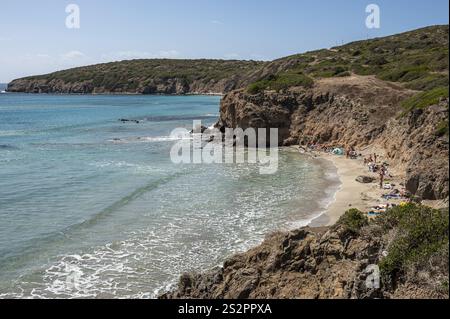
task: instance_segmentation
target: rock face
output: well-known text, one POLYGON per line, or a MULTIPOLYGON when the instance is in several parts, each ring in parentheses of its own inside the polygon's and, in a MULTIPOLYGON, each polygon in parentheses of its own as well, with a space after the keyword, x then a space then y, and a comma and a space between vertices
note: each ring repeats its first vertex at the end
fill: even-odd
POLYGON ((370 226, 357 235, 351 235, 341 226, 334 226, 330 228, 305 228, 285 233, 278 233, 268 236, 261 245, 244 253, 236 255, 226 260, 223 266, 203 274, 187 273, 180 278, 177 289, 159 297, 163 299, 270 299, 342 299, 403 298, 446 298, 445 294, 440 294, 430 287, 410 281, 396 283, 395 287, 385 287, 375 279, 374 267, 382 257, 384 251, 389 244, 389 236, 374 236, 374 230, 370 226))
POLYGON ((293 88, 285 92, 265 92, 253 95, 248 94, 243 90, 230 92, 222 100, 218 127, 263 128, 279 128, 279 145, 318 143, 333 147, 333 146, 362 148, 372 146, 384 152, 387 157, 405 172, 407 189, 412 193, 425 199, 443 199, 449 196, 448 179, 448 135, 440 136, 435 133, 440 123, 448 120, 448 100, 442 100, 440 104, 405 114, 400 102, 416 93, 391 83, 379 80, 371 76, 353 76, 344 78, 336 78, 317 81, 312 89, 293 88))
POLYGON ((125 86, 112 89, 104 86, 95 86, 92 81, 74 82, 67 82, 60 79, 56 79, 48 81, 47 79, 20 79, 12 81, 8 87, 8 92, 41 93, 48 93, 87 94, 164 94, 173 95, 196 94, 220 94, 228 92, 239 87, 240 82, 232 79, 224 79, 217 81, 210 81, 206 82, 202 80, 194 81, 187 83, 184 79, 174 78, 169 79, 156 79, 145 84, 141 83, 136 87, 129 87, 125 86))
POLYGON ((322 298, 373 298, 382 296, 381 290, 366 287, 365 282, 371 271, 366 271, 368 265, 377 262, 381 253, 381 242, 375 241, 369 238, 347 238, 340 229, 334 230, 304 228, 284 234, 279 233, 269 236, 262 245, 243 254, 236 255, 225 262, 223 268, 218 268, 204 275, 196 274, 184 274, 180 280, 177 290, 162 296, 161 298, 188 298, 211 299, 274 298, 278 299, 291 298, 313 299, 322 298))

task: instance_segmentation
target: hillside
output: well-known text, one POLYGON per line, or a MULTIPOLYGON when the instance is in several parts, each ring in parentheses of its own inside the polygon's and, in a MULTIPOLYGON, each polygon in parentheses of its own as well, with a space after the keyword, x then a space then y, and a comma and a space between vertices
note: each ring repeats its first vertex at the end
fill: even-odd
POLYGON ((384 81, 396 82, 409 89, 416 90, 429 90, 437 87, 448 86, 448 43, 449 27, 445 26, 433 26, 387 37, 350 43, 343 46, 309 52, 280 59, 262 67, 258 74, 260 79, 248 87, 249 93, 256 93, 263 90, 274 90, 278 91, 296 86, 311 87, 316 79, 346 77, 352 74, 361 75, 373 75, 384 81))
POLYGON ((108 63, 76 68, 38 76, 33 76, 15 80, 8 85, 8 92, 45 93, 64 93, 87 94, 92 93, 103 94, 107 93, 124 94, 169 94, 224 93, 246 85, 255 79, 248 77, 251 72, 264 64, 263 62, 247 61, 201 60, 184 60, 151 59, 147 60, 134 60, 108 63))
POLYGON ((430 27, 387 37, 350 43, 346 45, 329 49, 319 50, 291 56, 270 62, 212 60, 170 60, 166 59, 122 61, 77 68, 39 76, 34 76, 15 80, 10 83, 8 88, 9 92, 51 93, 119 93, 152 94, 224 93, 241 88, 246 88, 251 93, 256 93, 266 89, 278 91, 297 86, 311 87, 316 79, 344 77, 354 74, 361 75, 373 75, 382 80, 396 82, 409 89, 416 90, 427 90, 448 86, 448 25, 430 27))
POLYGON ((277 60, 263 67, 259 72, 260 79, 246 87, 226 94, 221 102, 220 119, 217 125, 222 131, 225 127, 258 128, 275 127, 279 129, 279 145, 298 145, 319 144, 326 147, 354 147, 358 149, 371 148, 388 158, 391 165, 404 172, 404 178, 407 190, 413 194, 424 199, 449 199, 448 172, 449 131, 448 126, 448 26, 436 26, 379 39, 357 42, 329 50, 322 50, 277 60))
POLYGON ((170 94, 227 93, 222 100, 218 125, 222 129, 226 127, 278 127, 280 134, 280 145, 318 143, 329 146, 375 148, 405 173, 405 184, 411 193, 425 199, 448 199, 448 94, 448 41, 449 29, 447 25, 428 27, 388 37, 355 42, 329 49, 319 50, 291 56, 269 62, 208 60, 132 60, 77 68, 45 75, 19 79, 9 83, 8 92, 60 93, 95 93, 170 94))

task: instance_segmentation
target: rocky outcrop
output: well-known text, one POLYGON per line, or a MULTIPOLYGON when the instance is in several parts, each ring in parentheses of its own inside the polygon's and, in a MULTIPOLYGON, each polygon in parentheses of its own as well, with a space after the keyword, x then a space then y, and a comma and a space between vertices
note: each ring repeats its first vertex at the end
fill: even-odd
POLYGON ((95 86, 92 81, 74 82, 67 82, 60 79, 49 80, 43 79, 38 80, 32 79, 20 79, 12 81, 8 87, 8 92, 16 93, 20 92, 27 93, 47 93, 58 94, 62 93, 69 94, 164 94, 173 95, 196 94, 220 94, 228 92, 239 87, 239 82, 236 82, 232 79, 225 79, 218 81, 210 81, 206 82, 201 80, 197 81, 187 82, 184 79, 172 78, 170 79, 156 79, 144 84, 140 83, 136 86, 120 86, 113 88, 102 86, 95 86))
POLYGON ((345 227, 338 225, 329 228, 305 228, 285 233, 278 233, 268 236, 261 245, 244 253, 236 255, 226 260, 222 266, 204 274, 186 273, 180 278, 177 288, 161 296, 162 299, 282 299, 349 299, 396 298, 447 298, 445 292, 439 292, 433 287, 414 280, 402 280, 389 287, 381 280, 376 266, 383 257, 388 246, 391 234, 380 235, 380 230, 372 225, 368 226, 358 234, 349 233, 345 227))
POLYGON ((291 298, 313 299, 322 298, 372 298, 381 296, 381 290, 366 287, 365 282, 370 272, 367 267, 372 263, 376 263, 380 256, 382 244, 378 241, 370 238, 346 238, 342 229, 333 230, 304 228, 286 233, 277 233, 270 236, 259 246, 243 254, 239 254, 225 261, 224 266, 216 269, 206 274, 184 274, 181 278, 177 290, 161 297, 164 298, 227 299, 258 298, 274 298, 278 299, 291 298))
POLYGON ((416 93, 391 83, 379 80, 371 76, 350 76, 352 77, 318 80, 312 89, 294 88, 280 93, 268 91, 253 95, 247 93, 243 90, 231 92, 224 97, 221 104, 218 127, 265 128, 279 128, 279 145, 318 143, 328 146, 353 147, 361 149, 369 146, 377 148, 379 152, 384 152, 387 158, 405 172, 407 190, 425 199, 443 199, 448 197, 448 135, 439 136, 436 131, 440 123, 448 120, 448 100, 442 100, 440 104, 405 114, 400 102, 416 93))

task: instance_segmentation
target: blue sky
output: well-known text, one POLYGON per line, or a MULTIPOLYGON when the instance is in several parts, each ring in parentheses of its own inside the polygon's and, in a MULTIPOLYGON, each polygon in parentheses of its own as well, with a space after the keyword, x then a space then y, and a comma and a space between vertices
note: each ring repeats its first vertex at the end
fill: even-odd
POLYGON ((28 1, 20 0, 0 0, 0 82, 7 82, 15 78, 28 75, 46 73, 75 66, 135 58, 209 58, 269 60, 310 50, 330 47, 340 43, 392 34, 434 24, 448 24, 448 0, 237 0, 73 0, 69 1, 53 0, 28 1), (81 13, 81 29, 68 29, 65 25, 66 16, 65 7, 72 3, 79 5, 81 13), (381 12, 381 29, 366 29, 366 6, 372 3, 379 5, 381 12))

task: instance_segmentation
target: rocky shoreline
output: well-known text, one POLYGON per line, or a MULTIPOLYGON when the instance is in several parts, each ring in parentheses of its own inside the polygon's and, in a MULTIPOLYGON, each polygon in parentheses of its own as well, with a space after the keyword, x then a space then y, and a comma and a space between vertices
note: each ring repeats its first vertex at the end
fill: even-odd
MULTIPOLYGON (((398 86, 381 81, 373 77, 352 76, 348 78, 318 81, 311 89, 293 89, 283 93, 265 92, 250 95, 242 90, 226 94, 221 102, 219 128, 233 127, 250 128, 278 127, 280 134, 279 145, 320 145, 325 148, 354 146, 357 150, 364 149, 366 153, 377 151, 381 160, 389 162, 398 179, 412 195, 423 200, 441 200, 441 206, 448 206, 448 138, 434 133, 439 123, 448 119, 448 99, 442 99, 438 104, 405 115, 401 114, 400 101, 415 93, 398 86)), ((335 225, 328 227, 308 227, 285 233, 279 232, 268 236, 260 246, 227 259, 223 266, 201 274, 189 273, 182 275, 176 289, 159 297, 163 299, 182 298, 206 299, 213 298, 240 299, 245 298, 299 298, 303 299, 332 298, 448 298, 448 290, 439 288, 448 276, 447 265, 442 260, 448 253, 448 227, 443 251, 432 257, 440 265, 424 271, 425 266, 414 264, 414 271, 405 269, 402 276, 392 275, 376 288, 366 284, 372 278, 374 266, 378 267, 389 255, 391 247, 396 245, 395 234, 404 232, 394 227, 388 232, 377 223, 366 224, 356 232, 351 231, 342 219, 346 210, 351 208, 361 194, 352 192, 346 202, 341 200, 341 206, 334 216, 335 225), (411 274, 420 271, 431 279, 421 281, 411 274), (433 273, 439 267, 439 275, 433 273)), ((437 210, 432 213, 438 215, 442 212, 437 210)), ((367 218, 364 211, 361 218, 367 218)))
MULTIPOLYGON (((448 206, 449 191, 448 76, 448 25, 425 28, 384 38, 358 42, 331 49, 320 50, 292 56, 270 62, 194 60, 188 61, 132 61, 74 69, 48 75, 15 80, 7 86, 10 92, 92 94, 210 94, 214 92, 224 93, 220 107, 220 118, 216 126, 223 132, 228 128, 278 128, 280 146, 299 145, 303 147, 355 149, 365 154, 377 153, 395 175, 396 181, 416 200, 439 201, 441 206, 448 206), (130 71, 130 67, 139 74, 143 66, 147 67, 146 78, 117 78, 130 71), (169 72, 154 72, 166 66, 169 72), (203 68, 205 62, 216 67, 203 68)), ((367 209, 356 186, 345 191, 350 194, 334 209, 331 227, 307 228, 269 235, 262 245, 226 260, 224 266, 202 274, 183 274, 176 290, 164 294, 160 298, 448 298, 448 210, 433 210, 424 206, 408 205, 390 210, 381 216, 380 222, 367 223, 366 212, 347 208, 367 209), (383 265, 386 277, 379 289, 368 286, 366 280, 372 275, 373 265, 383 265), (427 256, 425 262, 417 256, 427 256)))
MULTIPOLYGON (((387 253, 390 241, 389 234, 379 235, 380 230, 378 225, 365 226, 359 233, 353 233, 341 222, 332 227, 312 228, 307 227, 286 233, 276 233, 268 236, 262 244, 244 253, 235 255, 224 262, 223 267, 219 267, 204 273, 186 273, 182 275, 176 289, 160 296, 160 299, 305 299, 370 299, 374 298, 391 299, 430 298, 437 299, 448 298, 448 291, 442 290, 433 283, 410 279, 399 278, 392 283, 378 282, 376 277, 374 285, 370 284, 378 273, 377 266, 387 253)), ((440 275, 438 281, 448 276, 448 272, 440 275)))

